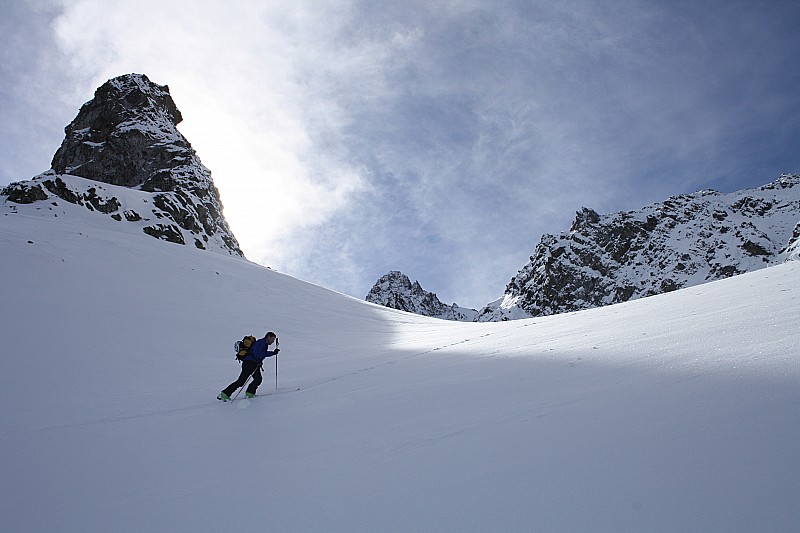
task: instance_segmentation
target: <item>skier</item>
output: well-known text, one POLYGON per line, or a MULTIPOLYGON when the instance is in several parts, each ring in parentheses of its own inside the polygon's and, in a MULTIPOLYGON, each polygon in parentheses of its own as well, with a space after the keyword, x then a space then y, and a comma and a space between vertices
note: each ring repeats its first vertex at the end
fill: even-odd
POLYGON ((217 400, 230 401, 230 395, 240 387, 244 385, 252 374, 253 380, 247 388, 246 393, 246 398, 251 398, 255 397, 256 390, 262 382, 262 374, 261 376, 262 363, 265 358, 276 355, 280 350, 277 346, 274 350, 270 351, 268 349, 270 345, 277 341, 276 333, 270 331, 266 333, 265 337, 256 341, 242 361, 241 373, 237 380, 232 383, 217 396, 217 400))

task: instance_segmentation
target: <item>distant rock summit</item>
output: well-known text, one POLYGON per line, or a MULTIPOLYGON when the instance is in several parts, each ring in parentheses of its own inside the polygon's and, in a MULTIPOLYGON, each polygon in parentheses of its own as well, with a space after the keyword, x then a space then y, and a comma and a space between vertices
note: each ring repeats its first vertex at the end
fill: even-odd
POLYGON ((412 284, 407 276, 398 271, 391 271, 379 279, 370 291, 366 298, 367 301, 388 307, 422 315, 454 321, 473 321, 477 315, 477 310, 459 307, 456 303, 449 306, 441 302, 435 293, 425 291, 417 280, 412 284))
MULTIPOLYGON (((556 314, 603 306, 672 291, 752 271, 789 260, 800 260, 800 175, 786 175, 762 187, 724 194, 711 190, 673 197, 638 210, 601 215, 587 207, 578 212, 570 230, 557 235, 544 235, 527 264, 511 280, 502 296, 479 311, 475 317, 468 313, 455 320, 498 321, 556 314)), ((421 289, 415 290, 401 273, 390 273, 374 286, 367 300, 432 317, 441 313, 436 306, 419 305, 421 289)))
POLYGON ((517 317, 549 315, 618 303, 700 284, 755 270, 790 259, 800 237, 800 175, 783 175, 779 179, 760 188, 725 194, 710 190, 672 197, 639 210, 601 216, 587 207, 578 212, 570 230, 557 236, 544 235, 530 260, 507 285, 504 297, 482 309, 478 321, 494 321, 517 317))
POLYGON ((28 181, 14 183, 0 191, 7 201, 22 205, 47 202, 51 212, 63 201, 109 217, 120 223, 132 225, 148 235, 174 243, 194 245, 198 248, 239 256, 243 254, 222 213, 223 207, 209 170, 203 166, 189 142, 175 127, 183 119, 167 87, 155 84, 142 74, 128 74, 110 80, 97 89, 93 99, 82 106, 77 116, 65 129, 66 136, 53 158, 50 170, 28 181))

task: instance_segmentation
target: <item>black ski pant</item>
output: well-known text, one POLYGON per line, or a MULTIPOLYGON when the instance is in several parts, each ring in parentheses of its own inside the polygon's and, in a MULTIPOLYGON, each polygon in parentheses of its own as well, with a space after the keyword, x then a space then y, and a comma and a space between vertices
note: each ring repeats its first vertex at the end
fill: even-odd
POLYGON ((251 375, 252 374, 253 378, 252 382, 249 384, 246 391, 255 395, 257 389, 262 382, 262 377, 261 370, 262 362, 259 362, 246 360, 242 362, 241 373, 237 380, 232 383, 222 391, 227 395, 231 397, 238 388, 242 387, 251 375))

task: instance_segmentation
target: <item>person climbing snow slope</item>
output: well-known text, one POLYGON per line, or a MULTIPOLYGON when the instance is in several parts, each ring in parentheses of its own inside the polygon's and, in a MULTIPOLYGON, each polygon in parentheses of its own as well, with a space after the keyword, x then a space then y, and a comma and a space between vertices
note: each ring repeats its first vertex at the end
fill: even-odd
POLYGON ((275 349, 270 351, 268 348, 273 344, 277 342, 277 335, 270 331, 262 338, 257 340, 248 351, 246 356, 242 359, 242 363, 240 375, 237 380, 221 391, 217 397, 218 400, 226 401, 230 400, 231 394, 244 385, 251 376, 254 378, 248 387, 245 394, 247 398, 251 398, 255 397, 257 389, 262 382, 262 377, 261 373, 263 359, 276 355, 280 350, 276 345, 275 349))

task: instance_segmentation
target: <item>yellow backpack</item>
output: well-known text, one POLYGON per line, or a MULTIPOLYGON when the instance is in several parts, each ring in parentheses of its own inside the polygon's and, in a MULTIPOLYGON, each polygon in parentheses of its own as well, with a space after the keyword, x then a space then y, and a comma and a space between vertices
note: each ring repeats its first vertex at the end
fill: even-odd
POLYGON ((240 341, 235 342, 234 347, 236 359, 240 362, 247 356, 250 350, 257 339, 253 336, 246 336, 240 341))

